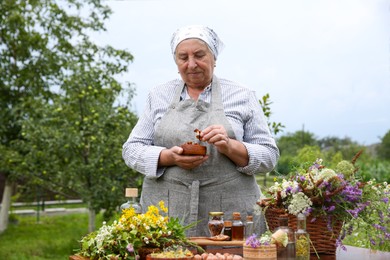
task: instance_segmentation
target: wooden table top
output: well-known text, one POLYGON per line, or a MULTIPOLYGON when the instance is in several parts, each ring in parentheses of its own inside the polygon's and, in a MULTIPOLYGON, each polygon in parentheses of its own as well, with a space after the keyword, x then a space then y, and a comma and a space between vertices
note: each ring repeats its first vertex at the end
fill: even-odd
POLYGON ((206 237, 190 237, 189 240, 199 245, 200 246, 243 246, 244 242, 245 241, 239 240, 241 241, 220 241, 212 240, 206 237))

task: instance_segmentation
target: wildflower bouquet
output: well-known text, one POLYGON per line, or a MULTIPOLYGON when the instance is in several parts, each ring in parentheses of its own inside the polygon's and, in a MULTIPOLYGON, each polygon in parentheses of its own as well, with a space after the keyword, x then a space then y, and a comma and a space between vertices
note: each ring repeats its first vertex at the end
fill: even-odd
MULTIPOLYGON (((357 154, 351 162, 344 160, 338 163, 334 169, 327 168, 321 159, 317 159, 308 169, 299 169, 287 179, 284 179, 280 182, 276 182, 266 192, 272 196, 269 198, 261 198, 258 202, 255 208, 264 212, 267 218, 267 210, 272 209, 276 209, 290 215, 296 216, 300 213, 310 217, 310 222, 316 222, 317 219, 325 219, 326 223, 327 229, 333 233, 335 225, 339 222, 342 229, 335 246, 342 246, 342 239, 348 234, 352 233, 354 223, 370 223, 369 225, 382 233, 380 243, 386 242, 390 242, 390 229, 389 225, 390 221, 389 208, 390 186, 386 183, 378 184, 373 180, 367 183, 360 181, 356 175, 358 169, 355 166, 356 160, 360 154, 357 154)), ((316 229, 321 228, 317 221, 316 229)), ((338 235, 336 231, 334 235, 338 235)))
POLYGON ((147 212, 143 214, 136 214, 134 208, 125 209, 120 217, 118 221, 114 221, 110 226, 104 223, 100 229, 87 235, 81 239, 81 248, 78 254, 84 257, 88 257, 91 259, 135 259, 141 248, 156 248, 161 249, 175 245, 180 246, 197 246, 186 239, 185 230, 193 225, 182 226, 178 218, 171 218, 161 215, 169 211, 165 206, 163 201, 160 201, 159 208, 153 205, 149 207, 147 212))
POLYGON ((264 233, 258 238, 256 234, 253 234, 248 237, 245 241, 245 245, 254 248, 256 248, 264 245, 267 246, 274 243, 274 242, 272 239, 272 233, 269 231, 267 231, 264 233))

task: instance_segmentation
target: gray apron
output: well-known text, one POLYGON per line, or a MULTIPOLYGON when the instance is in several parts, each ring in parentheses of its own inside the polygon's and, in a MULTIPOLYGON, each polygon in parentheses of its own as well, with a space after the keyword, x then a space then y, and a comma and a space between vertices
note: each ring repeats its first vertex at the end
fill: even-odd
MULTIPOLYGON (((210 236, 207 225, 208 213, 212 211, 221 211, 225 213, 224 219, 231 219, 234 211, 241 212, 242 219, 245 220, 246 215, 253 213, 253 207, 260 195, 260 190, 253 175, 248 175, 238 172, 234 163, 227 156, 220 154, 211 144, 201 143, 207 146, 208 160, 197 168, 190 170, 186 170, 177 166, 169 167, 165 170, 164 174, 158 178, 145 177, 140 201, 145 211, 149 205, 157 205, 160 200, 164 201, 169 210, 168 214, 172 217, 178 217, 186 225, 200 221, 195 227, 187 230, 186 235, 190 237, 197 236, 210 236)), ((211 91, 211 104, 200 100, 196 101, 189 99, 180 102, 180 98, 184 85, 175 88, 175 95, 172 103, 163 117, 155 132, 154 143, 158 146, 170 147, 177 146, 189 141, 196 142, 194 129, 203 129, 208 126, 217 124, 224 126, 230 138, 235 139, 234 132, 224 113, 221 97, 221 88, 216 77, 214 76, 211 91)), ((264 231, 264 224, 260 226, 259 216, 254 216, 257 229, 256 233, 264 231)))

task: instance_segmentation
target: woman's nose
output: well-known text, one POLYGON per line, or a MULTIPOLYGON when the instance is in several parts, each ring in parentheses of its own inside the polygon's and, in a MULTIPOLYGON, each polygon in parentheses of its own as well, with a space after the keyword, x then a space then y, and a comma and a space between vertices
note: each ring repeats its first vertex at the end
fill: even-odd
POLYGON ((193 58, 189 58, 188 63, 188 67, 191 68, 195 68, 197 65, 196 60, 193 58))

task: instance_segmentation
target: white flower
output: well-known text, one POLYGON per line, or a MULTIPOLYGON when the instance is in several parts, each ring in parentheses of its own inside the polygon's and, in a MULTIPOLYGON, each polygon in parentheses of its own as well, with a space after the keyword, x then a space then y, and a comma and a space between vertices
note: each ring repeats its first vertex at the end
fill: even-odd
POLYGON ((325 181, 329 181, 329 179, 333 178, 331 177, 336 177, 337 175, 334 170, 326 168, 324 169, 320 172, 319 179, 323 179, 325 181))
POLYGON ((288 208, 289 213, 294 214, 292 215, 297 215, 300 213, 304 213, 312 204, 311 200, 303 193, 302 192, 298 192, 298 193, 292 195, 292 199, 288 208))

